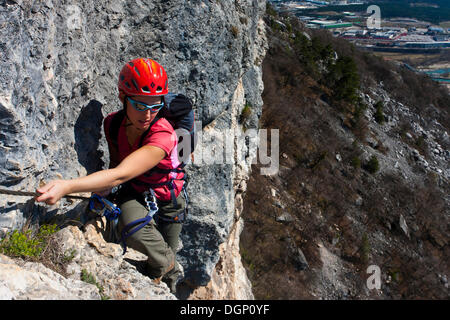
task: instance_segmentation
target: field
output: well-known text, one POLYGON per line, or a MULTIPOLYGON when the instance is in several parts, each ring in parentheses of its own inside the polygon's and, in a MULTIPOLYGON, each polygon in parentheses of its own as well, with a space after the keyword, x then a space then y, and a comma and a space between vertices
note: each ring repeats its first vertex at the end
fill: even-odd
MULTIPOLYGON (((448 55, 438 54, 410 54, 406 55, 401 53, 379 52, 373 52, 374 55, 381 57, 383 57, 385 61, 405 62, 412 66, 421 70, 427 71, 443 69, 450 68, 450 63, 448 59, 448 55)), ((450 83, 442 83, 442 85, 446 86, 450 93, 450 83)))
POLYGON ((406 55, 401 53, 389 52, 372 52, 376 55, 384 58, 384 60, 392 61, 405 62, 409 61, 411 65, 417 66, 422 65, 426 65, 432 59, 434 60, 439 59, 440 54, 408 54, 406 55))
MULTIPOLYGON (((448 23, 450 20, 450 9, 444 2, 439 8, 431 7, 410 6, 404 3, 398 2, 393 2, 385 3, 376 1, 371 3, 379 6, 381 10, 381 14, 382 18, 404 17, 409 18, 414 18, 422 21, 426 21, 435 24, 448 23)), ((322 8, 306 10, 300 10, 299 15, 310 15, 314 13, 322 15, 325 12, 335 11, 333 12, 342 12, 346 11, 355 12, 366 12, 369 4, 364 5, 332 6, 327 6, 322 8)))

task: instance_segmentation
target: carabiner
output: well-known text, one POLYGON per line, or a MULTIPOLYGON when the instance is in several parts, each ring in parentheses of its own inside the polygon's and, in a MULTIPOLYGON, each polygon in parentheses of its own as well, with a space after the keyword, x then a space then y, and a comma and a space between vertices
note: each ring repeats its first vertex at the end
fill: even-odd
POLYGON ((149 210, 149 215, 153 217, 153 216, 159 209, 157 203, 156 196, 153 190, 154 189, 148 189, 150 190, 143 193, 147 208, 148 212, 149 210), (150 197, 151 194, 151 200, 149 199, 150 197))

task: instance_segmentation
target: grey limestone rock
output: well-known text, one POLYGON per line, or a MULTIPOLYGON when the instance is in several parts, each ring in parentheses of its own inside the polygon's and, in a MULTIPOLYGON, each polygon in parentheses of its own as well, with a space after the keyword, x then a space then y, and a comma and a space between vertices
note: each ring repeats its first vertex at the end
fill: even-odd
POLYGON ((170 292, 168 287, 164 283, 156 284, 138 270, 140 261, 145 265, 145 256, 131 249, 123 257, 120 245, 105 242, 95 224, 89 224, 84 233, 74 226, 64 228, 56 234, 56 242, 61 245, 60 249, 66 256, 73 255, 67 267, 68 277, 64 277, 40 263, 34 262, 26 262, 9 258, 0 254, 0 299, 55 300, 98 300, 106 298, 116 300, 172 300, 177 299, 170 292), (96 285, 83 279, 83 274, 90 275, 95 281, 96 285))
MULTIPOLYGON (((91 1, 81 0, 76 2, 47 0, 43 1, 20 0, 2 2, 0 13, 0 128, 0 185, 17 190, 35 190, 42 180, 47 181, 57 178, 76 178, 107 167, 109 162, 108 151, 101 122, 107 114, 121 108, 117 90, 117 75, 125 62, 137 57, 150 57, 159 62, 167 70, 170 91, 184 93, 193 100, 197 121, 201 121, 200 128, 227 129, 238 129, 237 119, 246 102, 252 106, 251 126, 257 126, 262 104, 262 89, 261 64, 267 47, 262 19, 266 4, 263 0, 215 1, 130 1, 91 1), (239 88, 240 98, 234 99, 239 88)), ((191 164, 187 169, 190 180, 188 190, 191 202, 190 214, 182 233, 183 247, 178 255, 185 269, 185 277, 197 286, 206 284, 219 257, 219 246, 227 238, 233 223, 234 207, 234 188, 237 177, 245 179, 246 168, 243 175, 235 173, 243 166, 235 162, 228 164, 191 164)), ((27 205, 29 198, 17 198, 0 202, 0 232, 4 233, 21 226, 28 216, 43 217, 79 210, 78 203, 63 204, 54 208, 31 204, 27 205)))

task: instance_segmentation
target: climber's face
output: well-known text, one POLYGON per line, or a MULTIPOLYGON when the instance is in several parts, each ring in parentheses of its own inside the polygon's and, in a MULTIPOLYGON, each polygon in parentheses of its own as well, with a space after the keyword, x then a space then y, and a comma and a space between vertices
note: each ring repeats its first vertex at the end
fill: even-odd
POLYGON ((134 96, 132 97, 127 97, 127 114, 129 119, 132 123, 137 129, 144 130, 148 129, 150 124, 155 118, 158 112, 163 106, 162 99, 161 97, 147 96, 134 96))

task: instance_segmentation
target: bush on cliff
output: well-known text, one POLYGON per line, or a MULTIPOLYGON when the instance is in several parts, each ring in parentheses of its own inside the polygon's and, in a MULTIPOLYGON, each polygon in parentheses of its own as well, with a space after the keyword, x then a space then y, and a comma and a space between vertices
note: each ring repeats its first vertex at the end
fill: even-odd
POLYGON ((42 225, 36 233, 31 230, 23 230, 21 231, 15 230, 7 234, 4 239, 1 240, 0 245, 0 252, 9 256, 22 257, 26 258, 31 257, 37 258, 41 255, 47 246, 49 237, 57 231, 57 225, 42 225))

